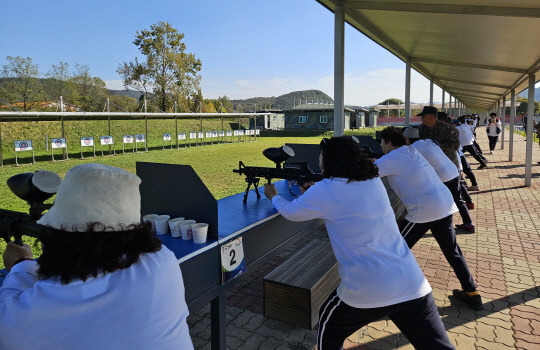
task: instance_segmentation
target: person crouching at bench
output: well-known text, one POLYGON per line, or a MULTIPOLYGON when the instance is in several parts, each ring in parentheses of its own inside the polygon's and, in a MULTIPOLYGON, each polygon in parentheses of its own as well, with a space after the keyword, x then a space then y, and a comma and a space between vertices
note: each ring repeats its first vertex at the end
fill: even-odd
POLYGON ((33 261, 30 247, 8 243, 3 256, 5 265, 10 271, 0 289, 0 350, 98 349, 193 349, 186 321, 188 311, 184 296, 184 287, 180 269, 174 254, 161 244, 160 240, 150 233, 150 225, 140 223, 140 202, 139 185, 141 180, 135 175, 121 169, 101 164, 83 164, 70 168, 59 188, 54 205, 37 222, 45 226, 40 236, 43 252, 37 261, 33 261))
POLYGON ((346 338, 362 327, 387 316, 391 319, 416 349, 455 349, 448 338, 431 293, 431 288, 406 243, 400 234, 386 190, 378 175, 377 166, 362 153, 351 139, 336 137, 321 141, 320 166, 324 179, 310 186, 300 197, 290 202, 280 197, 273 185, 265 184, 265 195, 284 218, 293 221, 304 221, 318 218, 324 221, 338 265, 341 283, 320 308, 317 343, 318 349, 326 350, 341 349, 346 338))

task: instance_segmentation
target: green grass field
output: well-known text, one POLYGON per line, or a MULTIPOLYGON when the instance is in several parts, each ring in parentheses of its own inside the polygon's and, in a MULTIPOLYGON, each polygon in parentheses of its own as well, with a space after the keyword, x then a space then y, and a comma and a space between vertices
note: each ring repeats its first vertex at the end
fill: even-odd
MULTIPOLYGON (((232 170, 238 167, 238 163, 241 159, 246 165, 273 167, 274 163, 265 158, 262 154, 263 150, 269 147, 278 147, 285 143, 302 143, 315 144, 319 143, 322 137, 331 137, 333 132, 326 132, 270 131, 262 133, 262 137, 258 141, 235 143, 226 143, 187 148, 161 150, 161 145, 145 153, 129 154, 113 156, 100 157, 81 160, 79 153, 70 154, 70 160, 54 162, 46 161, 40 161, 36 164, 17 167, 13 165, 6 165, 0 169, 0 208, 5 209, 27 212, 28 208, 26 203, 14 195, 5 184, 9 177, 24 172, 33 172, 41 169, 55 172, 63 178, 68 169, 77 164, 94 162, 119 167, 128 171, 135 173, 135 165, 137 161, 162 163, 191 165, 216 199, 226 197, 244 191, 246 184, 243 177, 233 173, 232 170)), ((41 249, 32 238, 25 237, 26 242, 33 246, 35 256, 39 256, 41 249)), ((374 129, 364 129, 360 131, 348 132, 346 134, 374 135, 374 129)), ((5 242, 1 241, 0 246, 0 251, 5 250, 5 242)), ((26 158, 19 161, 28 163, 30 161, 26 158)), ((4 263, 0 263, 2 269, 4 263)))

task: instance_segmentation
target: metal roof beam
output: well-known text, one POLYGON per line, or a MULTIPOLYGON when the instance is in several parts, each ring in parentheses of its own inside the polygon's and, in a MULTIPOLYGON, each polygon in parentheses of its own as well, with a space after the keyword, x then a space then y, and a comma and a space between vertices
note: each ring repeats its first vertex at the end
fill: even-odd
POLYGON ((496 97, 482 96, 477 94, 471 93, 467 93, 460 89, 459 89, 452 92, 453 95, 458 94, 461 96, 464 96, 475 97, 480 99, 491 100, 489 101, 496 100, 502 95, 497 95, 496 97))
POLYGON ((471 96, 465 95, 457 95, 455 96, 459 99, 457 100, 463 100, 480 101, 489 103, 493 103, 497 101, 494 99, 490 99, 478 97, 471 96))
POLYGON ((411 12, 434 13, 445 14, 468 15, 500 16, 511 17, 527 17, 536 18, 540 17, 540 9, 536 8, 521 8, 494 6, 461 5, 439 4, 412 3, 390 2, 380 2, 360 0, 348 0, 342 2, 342 7, 363 10, 393 11, 398 12, 411 12))
POLYGON ((510 72, 515 73, 519 73, 523 74, 528 72, 528 69, 523 69, 507 67, 488 65, 472 63, 450 61, 430 58, 414 57, 413 56, 412 61, 439 64, 453 66, 465 67, 470 68, 475 68, 491 70, 510 72))
POLYGON ((492 87, 505 89, 509 89, 510 87, 511 86, 496 84, 486 83, 480 82, 476 82, 464 80, 449 78, 437 77, 436 79, 440 80, 442 82, 446 82, 444 81, 450 82, 454 82, 468 84, 475 85, 492 87))
MULTIPOLYGON (((459 91, 469 92, 486 95, 490 95, 498 97, 502 96, 501 95, 501 93, 497 93, 491 92, 482 91, 470 89, 465 89, 458 87, 456 88, 460 90, 459 91)), ((453 87, 446 86, 446 88, 450 88, 451 89, 453 87)))

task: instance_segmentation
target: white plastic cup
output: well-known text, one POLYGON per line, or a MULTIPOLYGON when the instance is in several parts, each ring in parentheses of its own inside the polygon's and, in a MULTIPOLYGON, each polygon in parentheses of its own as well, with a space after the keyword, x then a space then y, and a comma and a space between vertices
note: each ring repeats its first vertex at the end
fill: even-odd
POLYGON ((167 234, 169 229, 168 224, 170 217, 169 215, 160 215, 153 219, 154 220, 156 228, 156 234, 160 235, 165 234, 167 234))
POLYGON ((154 219, 158 217, 160 215, 156 214, 148 214, 144 216, 143 217, 143 221, 146 222, 150 222, 152 226, 151 231, 151 232, 155 233, 156 232, 156 228, 154 219))
POLYGON ((193 236, 192 235, 192 231, 191 227, 193 223, 194 224, 197 222, 194 220, 185 220, 180 223, 180 225, 181 235, 183 240, 191 240, 193 236))
POLYGON ((193 238, 194 243, 199 244, 206 243, 207 237, 208 227, 209 225, 205 223, 197 223, 191 225, 193 238))
POLYGON ((185 220, 185 218, 182 217, 178 218, 170 219, 168 222, 169 227, 171 232, 171 236, 174 237, 181 237, 180 224, 181 222, 185 220))

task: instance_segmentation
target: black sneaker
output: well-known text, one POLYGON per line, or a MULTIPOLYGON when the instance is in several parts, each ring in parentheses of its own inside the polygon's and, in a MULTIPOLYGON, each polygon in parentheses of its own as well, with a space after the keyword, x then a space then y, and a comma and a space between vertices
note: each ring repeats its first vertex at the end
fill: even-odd
POLYGON ((484 165, 480 165, 477 169, 477 170, 481 170, 487 168, 487 165, 483 164, 484 165))
POLYGON ((470 296, 465 292, 454 288, 453 292, 453 296, 460 301, 464 302, 470 307, 475 310, 482 310, 483 308, 482 300, 480 295, 470 296))

